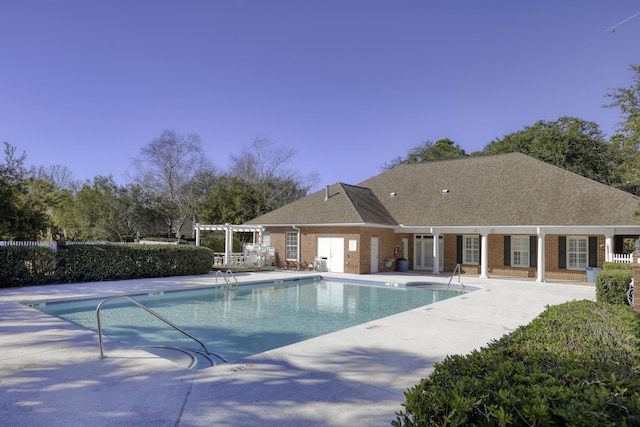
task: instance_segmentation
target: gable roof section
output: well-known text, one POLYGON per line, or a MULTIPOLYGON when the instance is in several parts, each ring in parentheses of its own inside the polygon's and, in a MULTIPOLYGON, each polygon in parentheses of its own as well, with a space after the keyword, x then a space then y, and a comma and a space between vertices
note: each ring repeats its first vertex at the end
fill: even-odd
POLYGON ((338 183, 328 187, 328 199, 326 189, 321 190, 250 221, 246 224, 276 225, 327 224, 369 224, 393 226, 398 225, 377 198, 369 189, 342 183, 338 183))
POLYGON ((519 153, 510 154, 476 157, 395 167, 360 184, 370 188, 377 194, 397 193, 395 197, 381 200, 397 223, 407 225, 450 226, 515 226, 534 225, 538 226, 619 225, 640 224, 639 220, 632 215, 638 208, 640 198, 519 153))
POLYGON ((640 198, 519 153, 474 157, 411 165, 396 166, 355 186, 340 183, 330 186, 330 197, 326 202, 324 189, 248 222, 252 224, 270 225, 309 224, 354 224, 422 226, 598 226, 639 225, 640 220, 633 215, 638 208, 640 198))

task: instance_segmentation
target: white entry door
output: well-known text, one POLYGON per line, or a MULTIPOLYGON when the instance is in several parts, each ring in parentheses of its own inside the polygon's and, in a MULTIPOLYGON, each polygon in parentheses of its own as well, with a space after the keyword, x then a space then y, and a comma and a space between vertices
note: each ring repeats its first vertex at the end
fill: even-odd
POLYGON ((330 238, 318 237, 318 249, 317 256, 321 258, 326 258, 326 263, 327 271, 340 273, 344 272, 344 238, 330 238))
POLYGON ((379 238, 375 237, 371 237, 371 268, 370 272, 373 273, 377 273, 378 271, 379 257, 379 238))
MULTIPOLYGON (((415 235, 415 246, 414 268, 417 270, 429 270, 433 271, 434 263, 434 247, 433 242, 434 240, 433 236, 423 235, 415 235)), ((439 238, 439 270, 442 271, 444 262, 444 240, 439 238)))

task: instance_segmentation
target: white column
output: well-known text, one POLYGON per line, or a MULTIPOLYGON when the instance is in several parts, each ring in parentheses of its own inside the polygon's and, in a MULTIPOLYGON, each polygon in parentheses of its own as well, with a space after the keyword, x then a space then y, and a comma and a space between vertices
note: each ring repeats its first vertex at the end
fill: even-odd
POLYGON ((609 262, 614 260, 613 259, 613 251, 614 247, 613 246, 613 236, 608 235, 606 236, 605 237, 605 261, 609 262))
POLYGON ((225 260, 224 258, 225 267, 229 267, 231 258, 231 254, 233 245, 233 236, 230 225, 231 224, 225 224, 225 260))
POLYGON ((484 279, 488 278, 488 234, 483 233, 481 236, 481 269, 480 278, 484 279))
POLYGON ((196 223, 195 228, 196 235, 195 240, 195 242, 196 246, 200 246, 200 232, 199 223, 196 223))
POLYGON ((545 236, 544 231, 540 228, 538 228, 537 233, 537 273, 536 282, 541 283, 545 282, 545 236))
POLYGON ((439 274, 439 261, 441 254, 440 256, 439 249, 439 234, 434 232, 433 235, 433 252, 434 256, 433 261, 433 274, 439 274))

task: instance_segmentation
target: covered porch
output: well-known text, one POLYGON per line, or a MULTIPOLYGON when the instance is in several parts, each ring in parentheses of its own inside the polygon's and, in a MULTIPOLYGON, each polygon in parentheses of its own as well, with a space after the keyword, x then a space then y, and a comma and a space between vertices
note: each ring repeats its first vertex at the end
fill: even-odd
MULTIPOLYGON (((454 235, 461 237, 476 237, 471 246, 465 241, 458 245, 459 257, 465 251, 474 253, 477 258, 471 264, 477 265, 479 278, 487 279, 497 266, 499 276, 505 268, 500 268, 500 263, 509 270, 514 270, 507 257, 507 242, 502 243, 502 237, 519 236, 529 237, 528 248, 523 249, 533 261, 529 266, 530 272, 534 274, 536 282, 545 282, 548 274, 552 280, 557 279, 558 268, 567 269, 558 265, 547 266, 548 256, 554 257, 552 265, 558 256, 564 256, 567 248, 560 248, 555 240, 548 241, 548 236, 581 236, 587 244, 589 261, 593 256, 594 264, 588 263, 587 274, 597 266, 601 268, 602 262, 631 263, 631 254, 624 250, 624 240, 637 239, 640 234, 640 228, 636 226, 609 227, 603 226, 457 226, 428 227, 400 225, 396 228, 395 233, 413 234, 414 240, 418 237, 430 237, 420 242, 414 242, 412 254, 414 267, 420 263, 417 257, 427 254, 430 259, 421 265, 428 265, 428 269, 435 275, 443 272, 443 259, 445 259, 442 237, 454 235), (504 255, 505 262, 497 261, 504 255), (496 244, 496 238, 501 238, 500 243, 496 244)), ((457 260, 461 264, 468 263, 457 260)), ((449 261, 452 255, 449 251, 449 261)))

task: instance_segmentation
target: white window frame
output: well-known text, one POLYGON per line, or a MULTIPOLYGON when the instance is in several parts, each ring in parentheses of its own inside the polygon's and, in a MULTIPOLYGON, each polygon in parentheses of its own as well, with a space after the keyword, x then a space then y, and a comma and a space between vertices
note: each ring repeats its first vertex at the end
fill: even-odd
POLYGON ((528 268, 530 265, 530 236, 511 236, 511 266, 515 267, 519 267, 528 268))
POLYGON ((287 231, 285 237, 285 259, 289 261, 297 261, 298 241, 298 233, 295 231, 287 231))
POLYGON ((262 237, 261 244, 268 247, 271 247, 271 232, 269 231, 263 231, 262 233, 262 237))
POLYGON ((478 235, 463 235, 463 264, 472 265, 479 265, 480 240, 478 235))
POLYGON ((566 251, 567 261, 566 265, 568 270, 585 270, 588 266, 589 255, 588 240, 588 236, 567 236, 566 251))

